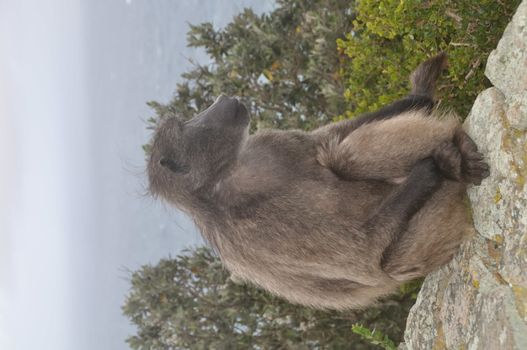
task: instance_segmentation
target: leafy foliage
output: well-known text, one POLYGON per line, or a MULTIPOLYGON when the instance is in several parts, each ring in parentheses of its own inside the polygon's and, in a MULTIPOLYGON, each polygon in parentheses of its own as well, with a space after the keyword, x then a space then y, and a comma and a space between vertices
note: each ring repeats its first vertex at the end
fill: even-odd
POLYGON ((251 285, 237 284, 230 280, 228 272, 223 269, 220 261, 206 248, 199 248, 172 259, 161 260, 156 266, 144 266, 131 277, 131 290, 123 307, 123 312, 137 327, 137 334, 127 339, 131 348, 144 350, 169 349, 349 349, 351 345, 358 350, 376 348, 379 333, 400 342, 408 310, 415 300, 410 293, 396 295, 375 306, 365 310, 343 312, 314 310, 287 302, 251 285), (358 322, 374 331, 371 340, 360 332, 352 333, 352 327, 358 322))
POLYGON ((387 336, 383 334, 380 331, 376 330, 371 331, 371 330, 365 327, 360 324, 356 324, 352 326, 352 331, 356 334, 360 335, 362 339, 366 340, 371 344, 377 345, 387 350, 394 350, 397 348, 394 342, 387 336))
POLYGON ((240 97, 252 114, 253 127, 294 128, 310 129, 330 121, 333 116, 344 113, 346 107, 343 82, 339 74, 339 61, 345 57, 337 51, 336 41, 351 30, 354 17, 351 10, 354 1, 342 0, 311 1, 307 0, 278 0, 275 11, 260 16, 247 9, 238 15, 223 29, 215 29, 210 22, 192 26, 187 37, 189 46, 203 48, 212 60, 212 65, 196 65, 194 69, 184 74, 182 83, 178 84, 174 99, 167 105, 151 102, 158 115, 172 113, 188 119, 212 103, 220 93, 240 97))
POLYGON ((468 0, 363 0, 357 2, 352 30, 345 39, 338 39, 338 49, 349 57, 349 61, 343 65, 340 74, 345 78, 347 87, 345 93, 346 98, 350 105, 345 116, 350 117, 359 113, 376 110, 383 105, 403 96, 408 92, 408 77, 411 72, 420 62, 441 51, 446 51, 449 55, 448 75, 441 82, 438 88, 441 101, 444 105, 454 109, 463 115, 467 114, 477 94, 488 86, 484 73, 484 67, 488 56, 497 44, 506 25, 520 1, 468 0))

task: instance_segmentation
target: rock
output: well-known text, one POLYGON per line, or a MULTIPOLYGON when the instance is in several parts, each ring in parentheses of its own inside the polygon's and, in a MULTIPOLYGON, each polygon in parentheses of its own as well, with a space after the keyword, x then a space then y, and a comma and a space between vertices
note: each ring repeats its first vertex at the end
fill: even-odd
POLYGON ((460 247, 460 251, 451 263, 427 277, 416 302, 409 315, 405 335, 405 343, 400 345, 400 349, 415 350, 438 349, 505 349, 527 349, 527 112, 527 0, 519 7, 496 49, 490 55, 486 68, 486 75, 494 85, 479 95, 463 127, 481 148, 491 168, 491 176, 485 180, 481 186, 469 188, 469 192, 476 233, 460 247))
POLYGON ((524 0, 517 10, 512 21, 507 27, 496 49, 490 55, 488 59, 485 74, 494 85, 507 96, 512 96, 519 93, 524 95, 527 84, 527 54, 527 42, 525 39, 527 36, 527 5, 524 0))

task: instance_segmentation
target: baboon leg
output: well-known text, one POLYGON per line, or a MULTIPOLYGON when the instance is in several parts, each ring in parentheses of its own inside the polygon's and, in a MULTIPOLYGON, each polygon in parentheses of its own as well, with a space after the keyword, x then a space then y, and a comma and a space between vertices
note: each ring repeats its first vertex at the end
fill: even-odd
POLYGON ((402 99, 398 100, 387 106, 386 106, 375 112, 364 114, 352 120, 355 128, 367 123, 388 119, 408 111, 424 109, 429 112, 431 111, 435 104, 432 98, 427 96, 409 95, 402 99))
POLYGON ((419 160, 432 156, 438 147, 447 141, 452 145, 453 135, 459 127, 459 122, 453 118, 440 120, 436 118, 429 118, 421 113, 411 113, 387 120, 365 125, 350 134, 339 143, 333 140, 318 148, 317 159, 321 165, 325 166, 342 179, 350 181, 359 180, 375 180, 399 183, 409 174, 413 167, 419 160))
POLYGON ((407 229, 409 221, 412 217, 436 191, 441 185, 443 178, 432 157, 430 157, 420 161, 416 164, 403 184, 396 189, 364 225, 364 229, 373 241, 372 247, 376 250, 374 253, 379 255, 381 267, 389 257, 391 253, 392 248, 398 240, 401 233, 407 229))
POLYGON ((434 97, 437 79, 445 68, 447 63, 447 57, 445 53, 441 53, 420 64, 410 76, 412 88, 409 95, 375 112, 365 114, 353 119, 339 122, 315 130, 313 134, 317 137, 337 136, 339 140, 344 139, 350 132, 364 124, 376 121, 384 120, 412 110, 423 110, 430 112, 433 108, 435 104, 434 97))
POLYGON ((384 255, 382 270, 397 281, 405 281, 425 275, 448 262, 457 251, 461 242, 473 229, 466 212, 464 200, 466 196, 466 187, 463 183, 451 181, 443 181, 440 188, 411 219, 407 230, 395 241, 384 255))

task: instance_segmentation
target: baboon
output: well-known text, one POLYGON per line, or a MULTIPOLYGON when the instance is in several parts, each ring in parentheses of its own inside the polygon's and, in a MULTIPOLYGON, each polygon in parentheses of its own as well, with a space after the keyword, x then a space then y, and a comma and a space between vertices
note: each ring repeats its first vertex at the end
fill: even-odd
POLYGON ((310 132, 295 130, 261 130, 252 135, 248 134, 249 112, 237 99, 221 95, 213 105, 187 122, 173 116, 161 121, 154 135, 148 164, 149 188, 152 194, 161 197, 192 217, 204 237, 217 253, 225 266, 237 280, 249 281, 292 302, 323 309, 361 308, 392 292, 403 282, 425 275, 451 260, 470 223, 464 202, 467 184, 479 185, 489 174, 489 168, 473 141, 462 131, 459 121, 450 113, 439 113, 434 106, 435 83, 446 64, 446 55, 442 53, 422 63, 410 76, 412 90, 408 96, 373 113, 327 125, 310 132))

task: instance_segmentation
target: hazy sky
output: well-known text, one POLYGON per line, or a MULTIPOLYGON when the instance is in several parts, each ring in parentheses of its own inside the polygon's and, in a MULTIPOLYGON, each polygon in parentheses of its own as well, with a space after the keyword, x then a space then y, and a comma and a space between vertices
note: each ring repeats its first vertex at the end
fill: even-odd
POLYGON ((152 113, 144 104, 149 100, 168 101, 182 71, 189 67, 188 58, 204 61, 203 53, 184 47, 187 24, 211 21, 217 26, 222 26, 245 6, 252 6, 257 12, 272 9, 272 1, 170 0, 85 0, 11 0, 0 0, 0 190, 0 349, 76 349, 127 349, 123 339, 133 331, 119 310, 128 288, 127 269, 135 269, 146 263, 153 263, 188 246, 201 242, 192 224, 181 214, 144 196, 144 156, 140 146, 150 138, 144 122, 152 113))

